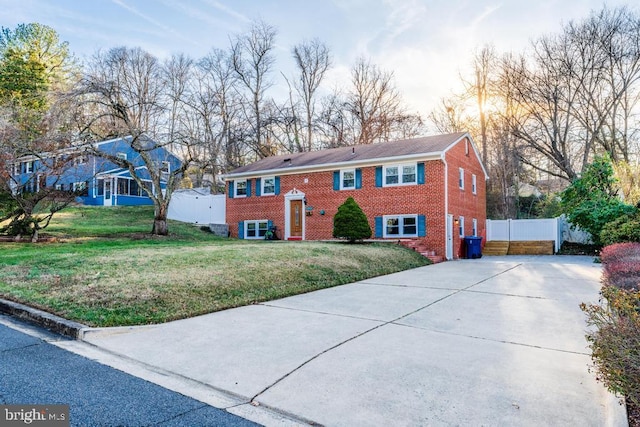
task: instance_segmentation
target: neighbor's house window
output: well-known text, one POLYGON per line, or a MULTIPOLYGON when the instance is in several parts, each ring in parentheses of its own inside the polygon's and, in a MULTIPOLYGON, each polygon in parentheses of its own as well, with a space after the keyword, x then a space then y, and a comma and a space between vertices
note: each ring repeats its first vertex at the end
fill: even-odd
POLYGON ((262 178, 262 182, 261 195, 275 195, 275 177, 264 177, 266 178, 262 178))
POLYGON ((263 239, 268 229, 268 220, 258 220, 254 221, 244 221, 245 231, 244 233, 245 239, 263 239))
POLYGON ((123 160, 127 160, 127 153, 122 152, 118 152, 116 155, 116 157, 123 160))
POLYGON ((245 180, 238 180, 236 181, 235 182, 235 192, 234 196, 237 197, 246 197, 247 195, 247 181, 245 180))
POLYGON ((474 218, 472 220, 472 234, 473 236, 477 236, 477 220, 478 219, 474 218))
POLYGON ((465 217, 461 216, 459 218, 459 237, 464 237, 464 218, 465 217))
POLYGON ((88 160, 86 156, 82 156, 82 155, 74 158, 73 163, 75 165, 81 165, 87 163, 88 160))
POLYGON ((383 237, 418 237, 418 215, 399 215, 397 216, 383 216, 385 225, 383 237))
POLYGON ((122 195, 129 195, 129 185, 130 179, 118 178, 117 181, 117 194, 122 195))
POLYGON ((472 193, 475 194, 477 193, 477 181, 476 176, 474 173, 472 176, 472 193))
POLYGON ((459 188, 463 190, 464 190, 464 170, 463 168, 459 168, 459 188))
POLYGON ((26 161, 28 162, 24 162, 24 172, 27 173, 33 173, 34 166, 34 162, 32 161, 26 161))
POLYGON ((356 189, 356 179, 355 175, 356 175, 355 169, 351 169, 347 170, 340 170, 340 182, 341 184, 340 188, 344 190, 347 189, 356 189))
POLYGON ((18 175, 20 175, 21 171, 20 170, 20 163, 15 163, 13 166, 13 175, 14 177, 18 175))
POLYGON ((384 186, 404 185, 417 184, 417 176, 416 172, 417 164, 412 164, 384 166, 384 186))
POLYGON ((72 191, 79 194, 77 195, 85 197, 88 196, 88 187, 87 182, 74 182, 72 185, 72 191))
POLYGON ((163 161, 161 167, 160 171, 161 175, 161 179, 166 180, 168 179, 169 174, 171 170, 170 165, 171 167, 170 162, 166 161, 163 161))

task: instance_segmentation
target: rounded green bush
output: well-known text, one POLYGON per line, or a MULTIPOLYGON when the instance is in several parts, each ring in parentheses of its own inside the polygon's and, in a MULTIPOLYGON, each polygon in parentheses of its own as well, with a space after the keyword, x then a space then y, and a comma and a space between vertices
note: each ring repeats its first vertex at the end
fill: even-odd
POLYGON ((636 211, 633 215, 623 215, 612 221, 607 223, 603 228, 600 234, 600 240, 603 245, 611 245, 616 243, 629 242, 640 242, 640 212, 636 211))

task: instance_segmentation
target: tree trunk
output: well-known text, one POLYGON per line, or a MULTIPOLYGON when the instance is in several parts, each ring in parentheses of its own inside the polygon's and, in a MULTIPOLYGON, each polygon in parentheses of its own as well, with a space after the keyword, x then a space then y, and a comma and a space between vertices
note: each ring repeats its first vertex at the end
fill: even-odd
POLYGON ((168 230, 166 218, 165 219, 157 218, 157 216, 154 220, 152 234, 157 235, 161 235, 165 236, 168 235, 168 230))
POLYGON ((167 217, 168 211, 168 206, 161 205, 156 207, 154 221, 152 232, 152 234, 157 235, 161 235, 165 236, 168 235, 167 217))

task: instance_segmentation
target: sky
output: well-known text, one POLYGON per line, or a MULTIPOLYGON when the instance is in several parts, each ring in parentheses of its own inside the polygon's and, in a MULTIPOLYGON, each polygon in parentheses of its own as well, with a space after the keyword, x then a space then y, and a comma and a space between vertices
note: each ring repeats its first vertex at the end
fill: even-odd
MULTIPOLYGON (((461 90, 461 75, 466 77, 474 52, 487 44, 493 45, 498 52, 524 52, 532 40, 544 35, 560 32, 563 24, 587 18, 592 10, 600 11, 606 3, 600 0, 256 0, 0 0, 0 26, 13 29, 20 23, 38 22, 52 27, 69 46, 74 55, 83 62, 99 50, 118 46, 139 47, 163 59, 175 53, 184 53, 196 59, 204 56, 213 48, 227 49, 232 37, 247 30, 252 20, 260 19, 277 28, 276 50, 276 71, 270 76, 275 85, 270 89, 270 95, 277 98, 285 93, 285 82, 281 72, 289 77, 295 71, 290 48, 304 40, 318 38, 330 47, 333 65, 324 84, 324 90, 347 87, 351 68, 359 57, 367 58, 384 70, 394 73, 396 85, 410 111, 427 116, 442 98, 461 90)), ((608 0, 605 5, 611 8, 628 4, 637 13, 639 7, 628 1, 608 0)))

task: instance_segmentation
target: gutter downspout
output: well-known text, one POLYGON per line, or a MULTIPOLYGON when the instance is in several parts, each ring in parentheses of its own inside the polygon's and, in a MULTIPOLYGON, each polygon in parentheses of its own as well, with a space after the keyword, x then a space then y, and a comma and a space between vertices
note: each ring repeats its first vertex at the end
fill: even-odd
POLYGON ((444 237, 445 241, 445 259, 449 260, 453 258, 453 253, 451 254, 451 258, 447 258, 448 252, 448 236, 451 231, 447 228, 449 228, 448 221, 448 164, 446 160, 445 154, 443 151, 441 154, 441 161, 443 162, 444 166, 444 215, 445 233, 444 237))

